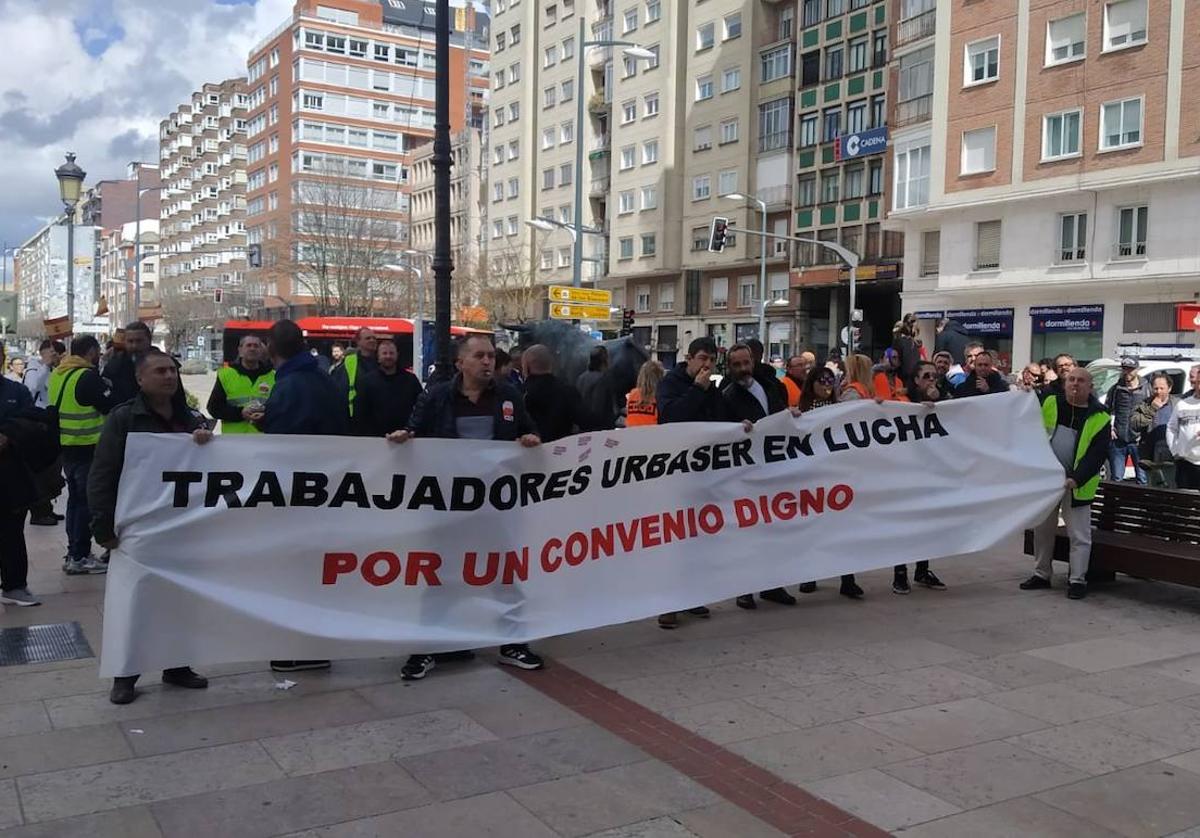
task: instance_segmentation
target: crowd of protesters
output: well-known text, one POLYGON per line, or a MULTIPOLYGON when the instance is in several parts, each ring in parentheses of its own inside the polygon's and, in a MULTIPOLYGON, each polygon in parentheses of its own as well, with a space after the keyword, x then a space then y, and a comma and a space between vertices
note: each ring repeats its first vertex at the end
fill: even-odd
MULTIPOLYGON (((130 323, 104 353, 94 337, 77 337, 69 347, 47 340, 16 381, 10 374, 0 380, 0 602, 18 607, 39 604, 28 588, 24 525, 65 525, 68 547, 62 568, 66 574, 103 574, 108 556, 93 554, 93 540, 107 551, 118 545, 114 511, 129 432, 190 433, 198 444, 208 443, 218 421, 223 433, 383 436, 395 445, 425 438, 496 440, 534 447, 575 433, 685 422, 740 422, 747 431, 765 417, 788 410, 795 417, 844 401, 906 402, 924 405, 995 394, 1014 388, 1038 394, 1046 436, 1065 473, 1061 503, 1035 530, 1036 572, 1020 586, 1025 590, 1050 587, 1053 542, 1061 514, 1070 542, 1069 598, 1083 598, 1091 536, 1089 507, 1104 469, 1119 480, 1130 457, 1138 480, 1144 481, 1143 463, 1172 462, 1180 488, 1200 489, 1200 364, 1190 370, 1188 394, 1172 397, 1170 381, 1161 375, 1142 382, 1133 359, 1122 359, 1122 378, 1107 394, 1094 394, 1091 375, 1068 354, 1025 366, 1012 385, 999 370, 996 356, 953 320, 939 322, 932 356, 917 337, 915 316, 907 315, 877 361, 860 353, 820 360, 813 351, 799 352, 777 368, 764 362, 763 345, 756 339, 738 343, 722 353, 710 337, 692 341, 683 360, 669 367, 648 359, 631 379, 617 388, 605 345, 594 346, 584 372, 569 382, 552 347, 539 344, 505 353, 486 335, 470 335, 457 343, 453 376, 428 385, 401 365, 398 345, 367 328, 359 330, 352 349, 335 346, 332 361, 309 349, 298 326, 288 319, 274 324, 266 341, 250 334, 241 339, 236 360, 219 370, 204 414, 188 405, 175 360, 151 345, 151 332, 143 322, 130 323), (65 516, 54 513, 53 500, 66 488, 65 516), (724 380, 715 372, 723 359, 724 380)), ((910 584, 907 566, 894 567, 892 592, 908 595, 913 584, 936 591, 947 589, 926 561, 916 563, 910 584)), ((759 601, 794 607, 798 599, 782 587, 736 597, 738 607, 756 610, 759 601)), ((526 644, 501 646, 500 663, 539 670, 544 662, 526 644)), ((455 655, 412 655, 401 669, 402 678, 416 680, 455 655)), ((186 666, 163 672, 163 683, 198 690, 208 682, 186 666)), ((699 603, 683 612, 659 615, 660 627, 675 630, 684 615, 708 619, 711 610, 699 603)), ((116 704, 135 700, 137 676, 116 680, 109 698, 116 704)), ((276 660, 270 666, 280 672, 328 668, 328 660, 276 660)), ((841 577, 839 592, 852 600, 865 596, 853 575, 841 577)), ((818 590, 815 580, 797 586, 802 595, 818 590)))

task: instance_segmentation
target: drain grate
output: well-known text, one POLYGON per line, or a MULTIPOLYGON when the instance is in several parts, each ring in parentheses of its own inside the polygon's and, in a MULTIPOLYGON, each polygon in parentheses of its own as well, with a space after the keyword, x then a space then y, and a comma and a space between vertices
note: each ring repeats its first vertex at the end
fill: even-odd
POLYGON ((78 622, 65 622, 52 624, 0 629, 0 666, 6 666, 71 660, 95 657, 78 622))

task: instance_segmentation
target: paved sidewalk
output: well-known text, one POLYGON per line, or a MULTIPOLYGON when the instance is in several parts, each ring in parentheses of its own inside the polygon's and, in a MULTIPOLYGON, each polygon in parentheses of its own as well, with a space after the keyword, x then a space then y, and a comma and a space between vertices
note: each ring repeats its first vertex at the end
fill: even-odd
MULTIPOLYGON (((1061 591, 1025 593, 1015 587, 1030 569, 1015 543, 994 554, 944 563, 936 568, 951 590, 892 595, 889 571, 861 575, 866 601, 848 602, 827 582, 792 609, 765 604, 750 613, 723 602, 708 621, 690 620, 673 633, 645 621, 547 640, 537 646, 553 658, 545 673, 518 673, 492 665, 491 656, 438 669, 422 683, 401 683, 396 659, 336 662, 332 672, 289 675, 298 686, 282 691, 263 663, 206 668, 213 681, 206 692, 163 688, 149 677, 136 704, 113 707, 91 660, 0 668, 0 838, 43 836, 440 836, 657 838, 878 835, 882 829, 910 836, 1200 836, 1200 592, 1126 578, 1080 602, 1068 602, 1061 591)), ((103 578, 61 576, 62 530, 30 527, 33 590, 46 596, 42 608, 0 610, 0 628, 76 620, 99 649, 103 578)))

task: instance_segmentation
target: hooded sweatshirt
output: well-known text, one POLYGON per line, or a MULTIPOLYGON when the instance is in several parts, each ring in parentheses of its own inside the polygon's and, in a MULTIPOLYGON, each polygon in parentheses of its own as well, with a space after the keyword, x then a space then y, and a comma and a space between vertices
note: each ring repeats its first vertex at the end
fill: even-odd
MULTIPOLYGON (((106 416, 114 405, 111 385, 96 370, 95 366, 86 359, 76 355, 67 355, 51 373, 50 380, 62 379, 78 370, 82 371, 74 373, 78 380, 75 386, 75 398, 82 405, 92 407, 106 416)), ((91 459, 96 446, 63 446, 62 453, 64 461, 78 461, 91 459)))
POLYGON ((1175 458, 1185 460, 1194 465, 1200 466, 1200 412, 1200 398, 1194 391, 1178 401, 1167 425, 1166 438, 1168 447, 1175 458))

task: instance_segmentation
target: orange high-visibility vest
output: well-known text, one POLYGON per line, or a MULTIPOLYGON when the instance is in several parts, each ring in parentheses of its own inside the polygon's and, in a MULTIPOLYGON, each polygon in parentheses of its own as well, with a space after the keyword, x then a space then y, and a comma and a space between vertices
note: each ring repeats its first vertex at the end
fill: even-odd
POLYGON ((643 402, 639 391, 635 388, 628 393, 626 397, 627 406, 626 427, 657 425, 657 408, 656 401, 643 402))
POLYGON ((882 399, 909 402, 903 379, 897 374, 894 387, 889 380, 886 372, 880 371, 875 374, 873 381, 876 397, 882 399))

